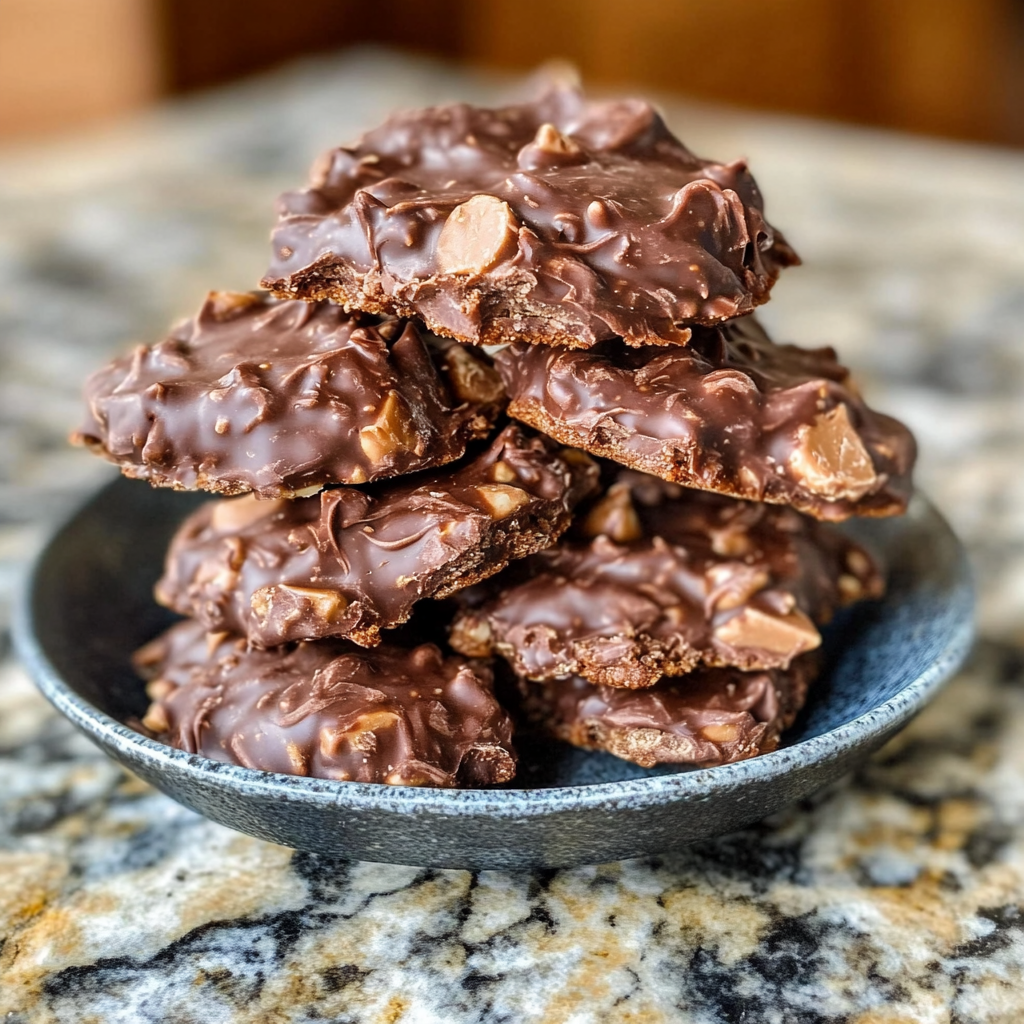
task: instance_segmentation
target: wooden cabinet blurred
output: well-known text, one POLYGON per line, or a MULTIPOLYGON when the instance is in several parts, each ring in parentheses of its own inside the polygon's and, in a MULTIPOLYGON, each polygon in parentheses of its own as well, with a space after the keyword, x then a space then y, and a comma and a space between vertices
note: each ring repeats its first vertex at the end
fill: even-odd
POLYGON ((153 100, 163 91, 154 6, 147 0, 2 0, 0 7, 0 137, 23 136, 60 129, 136 108, 153 100))
POLYGON ((573 61, 591 81, 647 86, 735 104, 838 118, 952 136, 1024 144, 1024 2, 1017 0, 390 0, 301 0, 290 7, 270 0, 4 0, 0 28, 0 137, 49 130, 131 109, 162 95, 204 87, 307 53, 375 41, 503 68, 529 68, 555 56, 573 61))
POLYGON ((541 57, 563 56, 578 64, 586 77, 615 82, 641 82, 711 100, 871 123, 952 136, 1024 142, 1020 86, 1024 55, 1024 6, 1011 0, 630 0, 493 0, 467 6, 466 50, 478 60, 510 66, 528 66, 541 57))
POLYGON ((378 42, 449 56, 459 56, 463 11, 469 0, 298 0, 290 7, 279 0, 156 0, 165 59, 167 87, 173 92, 201 88, 262 69, 301 54, 325 51, 368 42, 378 42))

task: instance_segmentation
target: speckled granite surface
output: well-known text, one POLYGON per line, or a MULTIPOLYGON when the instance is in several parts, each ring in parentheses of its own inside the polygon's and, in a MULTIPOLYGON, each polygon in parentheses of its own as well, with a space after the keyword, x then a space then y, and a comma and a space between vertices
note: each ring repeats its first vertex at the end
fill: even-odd
POLYGON ((195 307, 207 287, 247 287, 263 270, 273 195, 301 178, 311 156, 397 105, 494 94, 499 84, 384 55, 365 54, 301 68, 149 116, 131 126, 0 156, 0 815, 0 1020, 130 1022, 597 1022, 733 1024, 1012 1024, 1024 1019, 1024 473, 1024 156, 672 105, 670 118, 693 147, 716 156, 750 155, 774 221, 784 227, 808 265, 786 274, 764 316, 779 336, 806 343, 833 342, 861 373, 871 399, 908 419, 924 446, 920 479, 967 540, 979 572, 982 641, 969 669, 906 731, 856 776, 757 828, 659 859, 534 875, 442 871, 337 862, 264 844, 216 827, 127 777, 49 711, 10 656, 5 637, 10 595, 26 560, 52 523, 108 474, 102 465, 62 443, 77 414, 79 381, 104 356, 195 307))

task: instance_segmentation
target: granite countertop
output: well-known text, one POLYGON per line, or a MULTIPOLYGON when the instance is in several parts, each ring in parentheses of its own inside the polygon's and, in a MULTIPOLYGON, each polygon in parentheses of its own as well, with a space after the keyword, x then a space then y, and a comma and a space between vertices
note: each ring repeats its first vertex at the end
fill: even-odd
POLYGON ((212 824, 125 775, 50 710, 12 658, 7 637, 11 595, 25 563, 55 521, 109 475, 109 468, 64 444, 84 374, 130 341, 155 338, 171 318, 191 312, 208 288, 248 288, 263 271, 275 192, 302 180, 311 157, 397 106, 496 96, 505 83, 385 53, 366 51, 306 65, 148 114, 134 123, 0 154, 0 671, 0 1021, 193 1022, 513 1022, 755 1024, 1010 1024, 1024 1019, 1024 472, 1024 155, 667 102, 669 120, 695 149, 723 158, 749 155, 773 220, 784 228, 807 264, 786 273, 763 317, 781 339, 837 346, 875 404, 905 417, 923 445, 919 480, 965 537, 979 575, 981 641, 969 666, 915 722, 854 776, 757 827, 663 857, 545 873, 443 871, 346 862, 261 843, 212 824))

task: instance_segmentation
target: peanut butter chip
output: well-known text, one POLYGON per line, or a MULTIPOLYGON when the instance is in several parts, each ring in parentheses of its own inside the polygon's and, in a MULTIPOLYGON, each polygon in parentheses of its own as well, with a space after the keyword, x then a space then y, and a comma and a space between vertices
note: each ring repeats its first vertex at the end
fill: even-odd
POLYGON ((292 586, 283 584, 277 589, 309 604, 318 618, 327 621, 333 620, 339 612, 344 610, 348 602, 338 591, 328 589, 292 586))
POLYGON ((446 375, 457 398, 461 401, 482 404, 498 401, 504 395, 504 388, 500 377, 496 371, 462 346, 452 346, 445 354, 445 367, 446 375))
POLYGON ((522 489, 508 484, 495 483, 476 486, 476 491, 487 507, 492 519, 496 521, 506 518, 531 500, 528 493, 522 489))
POLYGON ((510 483, 518 479, 517 475, 512 467, 506 461, 499 460, 491 467, 490 474, 491 479, 499 483, 510 483))
POLYGON ((719 563, 711 566, 705 571, 705 578, 714 600, 715 611, 728 611, 746 604, 757 592, 768 586, 770 579, 768 574, 765 570, 753 567, 719 563))
POLYGON ((165 679, 158 678, 153 680, 146 684, 146 693, 151 701, 157 701, 165 699, 168 696, 177 688, 175 684, 165 679))
POLYGON ((785 616, 774 616, 752 607, 747 607, 714 630, 714 635, 718 640, 732 647, 766 651, 773 654, 791 657, 817 648, 821 641, 820 635, 811 621, 801 611, 794 611, 785 616))
POLYGON ((537 147, 549 153, 560 155, 575 155, 581 152, 579 145, 573 140, 559 131, 555 126, 549 123, 541 124, 535 136, 534 143, 537 147))
POLYGON ((630 486, 620 483, 611 486, 605 496, 593 506, 583 521, 581 529, 586 536, 595 537, 602 534, 619 543, 626 543, 640 539, 643 533, 640 521, 632 502, 630 486))
POLYGON ((273 601, 274 587, 263 587, 256 590, 252 595, 250 599, 250 607, 259 619, 266 620, 270 613, 273 601))
POLYGON ((375 464, 380 463, 399 448, 414 450, 418 439, 404 402, 397 392, 390 390, 379 408, 374 424, 360 429, 360 444, 367 457, 375 464))
POLYGON ((492 641, 493 637, 491 627, 485 618, 475 618, 471 616, 466 616, 456 622, 452 629, 450 640, 451 646, 460 653, 468 657, 488 657, 492 652, 493 646, 492 641))
POLYGON ((224 291, 212 291, 208 293, 207 300, 209 307, 214 319, 218 321, 226 320, 238 315, 245 310, 264 301, 261 295, 248 292, 241 293, 224 291))
POLYGON ((847 553, 846 558, 846 563, 851 573, 862 579, 868 577, 873 569, 870 561, 864 553, 852 547, 847 553))
POLYGON ((609 227, 611 222, 607 206, 600 199, 594 199, 588 206, 586 212, 587 217, 591 224, 600 229, 605 229, 609 227))
POLYGON ((752 547, 752 542, 746 530, 740 526, 728 525, 719 529, 710 528, 711 545, 715 554, 725 557, 737 558, 749 553, 752 547))
POLYGON ((443 274, 479 274, 487 271, 511 255, 515 248, 518 226, 512 211, 505 202, 491 195, 477 195, 454 209, 441 231, 436 250, 437 265, 443 274))
POLYGON ((155 733, 164 733, 170 731, 170 724, 165 709, 160 704, 155 704, 149 708, 145 716, 142 720, 142 724, 149 730, 155 733))
POLYGON ((573 448, 562 448, 559 453, 560 457, 569 464, 583 468, 596 466, 589 455, 579 449, 573 448))
POLYGON ((818 415, 812 425, 801 427, 798 433, 798 446, 791 454, 788 461, 790 469, 808 490, 829 500, 844 500, 857 501, 874 488, 878 481, 871 458, 850 421, 847 406, 841 403, 828 412, 818 415))
POLYGON ((395 713, 388 711, 378 711, 365 714, 357 719, 350 731, 373 732, 394 726, 399 723, 399 718, 395 713))
POLYGON ((208 632, 206 636, 206 647, 208 657, 212 658, 218 647, 231 635, 226 631, 218 631, 216 632, 208 632))
POLYGON ((718 723, 705 726, 701 731, 703 736, 710 741, 716 743, 726 743, 735 741, 739 735, 739 731, 736 725, 732 723, 718 723))
POLYGON ((317 618, 330 622, 347 607, 347 600, 337 591, 318 588, 309 588, 283 584, 278 586, 269 586, 260 588, 253 593, 250 602, 251 609, 262 620, 266 620, 271 612, 275 598, 280 595, 289 597, 300 605, 311 608, 317 618))
POLYGON ((308 768, 306 756, 298 744, 294 742, 286 742, 286 747, 287 757, 296 775, 308 775, 308 768))
POLYGON ((251 495, 218 501, 213 506, 210 523, 215 531, 235 534, 261 519, 273 515, 284 503, 278 500, 260 500, 251 495))
POLYGON ((323 489, 323 485, 317 484, 289 492, 288 498, 301 498, 310 497, 318 493, 323 489))
POLYGON ((840 596, 844 604, 848 604, 862 599, 865 595, 865 589, 861 580, 855 576, 848 574, 841 574, 837 582, 840 596))
POLYGON ((376 749, 376 733, 397 726, 400 720, 398 715, 390 711, 382 710, 362 714, 345 730, 328 726, 321 729, 319 745, 322 754, 326 757, 336 757, 344 744, 356 749, 371 752, 376 749))

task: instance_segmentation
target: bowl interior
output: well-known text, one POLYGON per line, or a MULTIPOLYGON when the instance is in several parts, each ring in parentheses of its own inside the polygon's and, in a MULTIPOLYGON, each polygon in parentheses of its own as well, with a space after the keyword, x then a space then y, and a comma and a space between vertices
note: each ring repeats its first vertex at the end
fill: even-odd
MULTIPOLYGON (((176 618, 153 602, 152 588, 160 573, 164 552, 175 527, 206 497, 158 490, 119 478, 98 493, 54 539, 38 565, 30 599, 30 619, 36 645, 69 689, 98 710, 120 722, 144 713, 147 697, 129 662, 131 653, 176 618)), ((790 747, 854 721, 902 692, 948 644, 950 627, 970 611, 969 587, 962 555, 954 536, 930 505, 918 498, 906 518, 858 522, 847 527, 861 541, 879 552, 889 564, 889 588, 884 600, 866 603, 839 615, 825 632, 825 669, 796 725, 786 733, 783 744, 790 747)), ((648 771, 608 755, 577 750, 566 745, 538 741, 527 735, 519 740, 521 767, 512 788, 544 788, 605 783, 679 772, 671 766, 648 771)))

